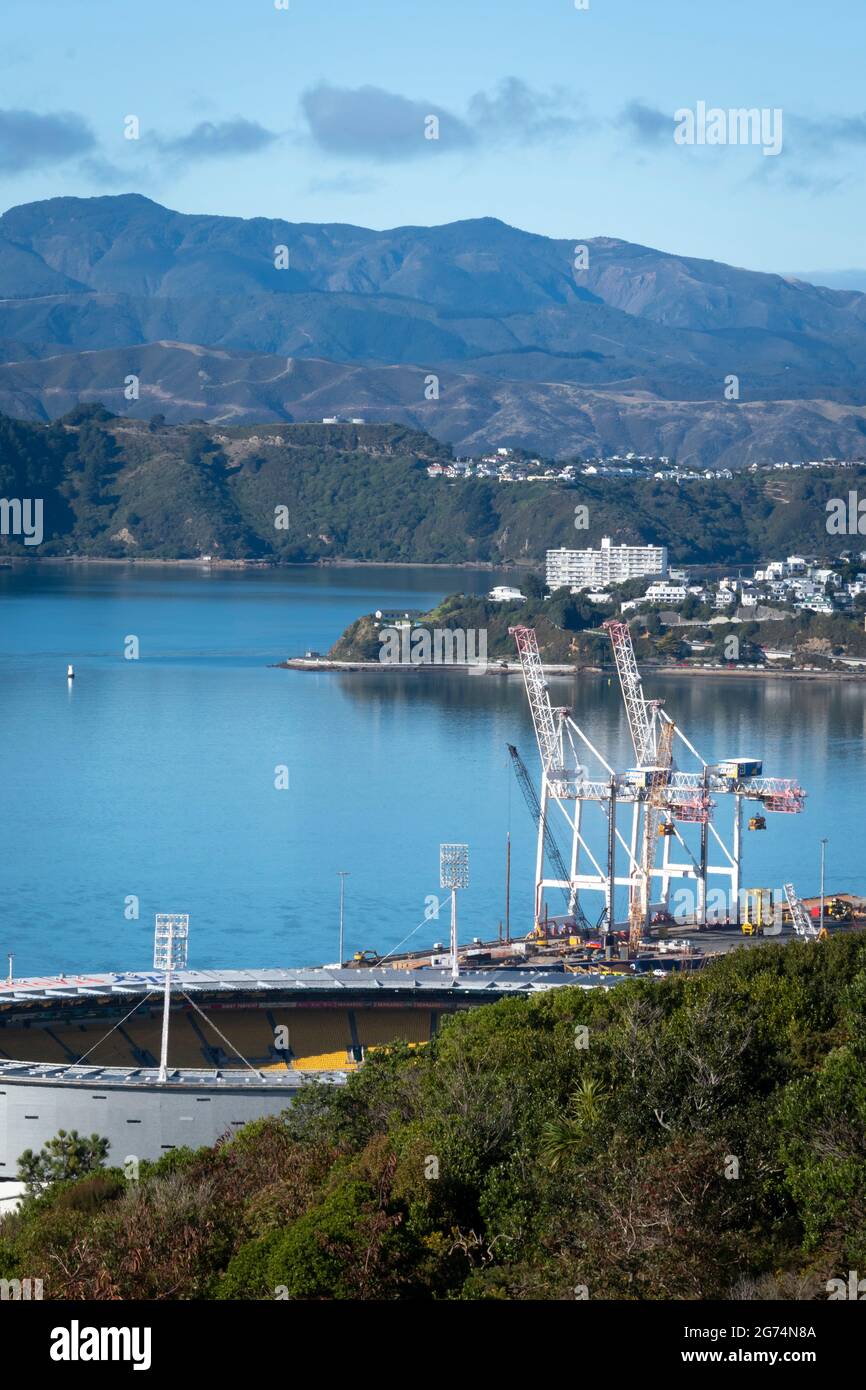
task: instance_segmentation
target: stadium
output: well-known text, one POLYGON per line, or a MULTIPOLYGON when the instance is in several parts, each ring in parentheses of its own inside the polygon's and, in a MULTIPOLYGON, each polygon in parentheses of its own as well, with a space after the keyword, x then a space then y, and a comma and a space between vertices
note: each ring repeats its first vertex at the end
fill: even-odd
POLYGON ((19 1157, 26 1149, 38 1150, 62 1128, 109 1139, 109 1162, 120 1166, 129 1159, 155 1159, 177 1147, 208 1145, 252 1120, 284 1110, 303 1085, 341 1083, 370 1053, 399 1039, 414 1047, 429 1043, 445 1016, 506 997, 584 983, 582 977, 538 970, 463 971, 455 981, 448 970, 318 968, 218 971, 180 970, 173 975, 165 1077, 159 1071, 163 1018, 164 972, 92 975, 4 982, 0 987, 0 1180, 15 1179, 19 1157))

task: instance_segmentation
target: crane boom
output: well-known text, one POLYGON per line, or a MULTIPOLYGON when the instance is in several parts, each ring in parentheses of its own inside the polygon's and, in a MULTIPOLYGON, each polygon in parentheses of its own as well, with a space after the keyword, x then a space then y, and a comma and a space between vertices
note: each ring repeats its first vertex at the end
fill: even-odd
POLYGON ((556 724, 543 671, 535 630, 524 626, 518 626, 508 630, 515 639, 543 769, 545 775, 561 761, 561 740, 556 724))
MULTIPOLYGON (((541 804, 525 764, 517 748, 513 745, 507 744, 517 778, 530 813, 537 828, 542 824, 541 804)), ((558 844, 545 818, 543 825, 543 835, 548 857, 565 884, 569 884, 570 876, 558 844)), ((578 902, 573 888, 564 887, 563 891, 570 913, 586 931, 591 930, 590 924, 578 902)))
POLYGON ((637 665, 630 628, 626 622, 610 619, 603 624, 610 636, 636 758, 636 766, 641 767, 657 763, 656 748, 651 705, 644 696, 641 677, 637 665))

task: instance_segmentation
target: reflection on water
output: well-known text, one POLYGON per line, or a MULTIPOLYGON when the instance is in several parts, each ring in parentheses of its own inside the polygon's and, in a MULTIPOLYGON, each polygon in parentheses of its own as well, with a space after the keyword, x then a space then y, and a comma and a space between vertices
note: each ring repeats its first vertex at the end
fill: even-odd
MULTIPOLYGON (((510 766, 505 743, 516 742, 535 773, 533 735, 520 678, 386 672, 356 676, 274 670, 268 664, 308 648, 326 649, 350 620, 379 606, 427 607, 459 587, 481 593, 506 575, 402 569, 200 572, 169 569, 43 567, 0 574, 0 703, 4 744, 5 820, 0 852, 0 951, 14 950, 16 973, 148 965, 155 910, 192 913, 191 963, 202 966, 290 964, 335 958, 340 869, 347 869, 347 946, 390 949, 424 918, 425 898, 438 892, 438 843, 467 840, 471 847, 471 885, 462 898, 461 929, 466 936, 490 934, 504 914, 504 838, 511 829, 514 927, 529 925, 534 832, 510 766), (130 633, 140 638, 141 661, 124 661, 122 643, 130 633), (289 791, 274 789, 274 768, 284 762, 290 769, 289 791), (127 920, 128 900, 138 898, 139 918, 127 920), (68 659, 77 670, 71 691, 64 676, 68 659)), ((791 876, 804 894, 818 887, 818 839, 827 834, 829 887, 866 892, 863 846, 863 755, 866 732, 866 684, 652 676, 646 684, 708 761, 739 754, 763 757, 766 774, 798 778, 810 793, 802 816, 767 816, 768 832, 746 836, 745 884, 777 885, 791 876)), ((553 703, 566 706, 614 765, 628 765, 631 747, 615 679, 588 676, 551 680, 553 703)), ((447 936, 446 921, 424 924, 417 944, 447 936)))

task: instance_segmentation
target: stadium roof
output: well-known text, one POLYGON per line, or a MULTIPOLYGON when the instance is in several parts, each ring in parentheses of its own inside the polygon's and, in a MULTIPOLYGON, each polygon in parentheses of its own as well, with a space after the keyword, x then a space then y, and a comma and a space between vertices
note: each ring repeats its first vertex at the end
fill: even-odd
MULTIPOLYGON (((449 970, 423 969, 317 967, 294 969, 183 970, 172 973, 172 988, 178 992, 218 994, 257 991, 328 993, 343 989, 353 994, 368 993, 372 996, 390 992, 448 992, 456 996, 531 994, 562 987, 604 988, 618 982, 615 976, 576 975, 534 969, 465 971, 453 982, 449 970)), ((94 973, 25 979, 0 982, 0 1006, 8 1002, 58 1001, 66 999, 133 997, 164 989, 164 973, 160 971, 121 973, 94 973)))
POLYGON ((343 1070, 305 1072, 289 1069, 285 1071, 230 1069, 169 1068, 165 1082, 159 1082, 159 1069, 155 1067, 124 1067, 61 1063, 41 1063, 0 1060, 0 1082, 35 1082, 92 1087, 152 1086, 158 1082, 161 1086, 226 1090, 266 1090, 295 1091, 309 1084, 344 1084, 348 1073, 343 1070))

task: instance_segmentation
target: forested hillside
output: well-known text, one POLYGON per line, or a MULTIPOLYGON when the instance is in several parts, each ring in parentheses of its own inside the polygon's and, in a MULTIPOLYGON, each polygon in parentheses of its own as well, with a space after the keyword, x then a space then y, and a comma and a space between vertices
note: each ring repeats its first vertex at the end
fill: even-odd
POLYGON ((422 432, 400 425, 303 424, 218 427, 200 421, 168 426, 158 414, 148 423, 115 417, 99 406, 80 406, 48 427, 0 416, 0 498, 44 498, 44 542, 28 547, 19 535, 0 536, 0 551, 30 556, 82 555, 120 557, 259 559, 294 563, 324 559, 433 563, 542 563, 547 548, 595 544, 606 534, 618 542, 666 543, 674 560, 686 563, 747 563, 800 549, 828 556, 857 543, 848 536, 827 535, 825 502, 831 497, 847 498, 866 470, 744 474, 681 484, 651 479, 580 476, 574 485, 556 481, 504 484, 492 478, 450 479, 426 476, 429 463, 451 458, 450 449, 422 432), (575 531, 575 507, 588 507, 589 527, 575 531))

